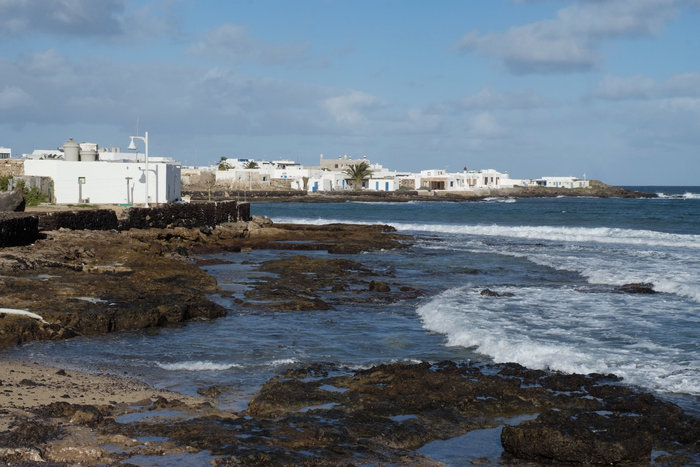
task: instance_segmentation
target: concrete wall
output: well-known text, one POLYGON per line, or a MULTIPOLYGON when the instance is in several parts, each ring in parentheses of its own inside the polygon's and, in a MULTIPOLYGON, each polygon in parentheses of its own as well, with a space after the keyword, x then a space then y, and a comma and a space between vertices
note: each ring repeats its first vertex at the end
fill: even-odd
MULTIPOLYGON (((56 204, 77 204, 81 203, 102 204, 143 204, 146 199, 146 191, 145 164, 138 162, 107 162, 103 161, 83 162, 56 160, 26 160, 24 166, 25 175, 30 175, 51 177, 54 181, 54 191, 56 204)), ((180 169, 178 165, 161 162, 149 163, 149 203, 166 203, 179 199, 181 190, 180 169)))

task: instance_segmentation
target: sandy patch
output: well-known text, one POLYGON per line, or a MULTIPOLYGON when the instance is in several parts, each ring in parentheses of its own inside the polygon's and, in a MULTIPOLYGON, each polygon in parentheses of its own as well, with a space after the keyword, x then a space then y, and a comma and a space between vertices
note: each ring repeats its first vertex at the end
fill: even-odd
POLYGON ((129 404, 160 397, 179 400, 188 405, 197 405, 205 399, 194 396, 185 395, 168 391, 155 389, 137 380, 110 375, 85 373, 14 360, 0 359, 0 431, 6 431, 14 418, 28 410, 58 401, 74 404, 105 405, 129 404))

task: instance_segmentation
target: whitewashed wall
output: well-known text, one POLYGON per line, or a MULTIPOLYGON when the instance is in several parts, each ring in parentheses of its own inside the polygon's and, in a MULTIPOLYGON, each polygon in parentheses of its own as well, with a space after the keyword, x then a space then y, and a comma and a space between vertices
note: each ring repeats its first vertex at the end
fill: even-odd
MULTIPOLYGON (((144 204, 146 197, 145 164, 134 162, 118 162, 102 161, 88 162, 53 160, 25 160, 25 175, 48 176, 54 180, 54 191, 57 204, 78 204, 81 200, 81 189, 83 200, 93 204, 144 204), (79 183, 80 177, 84 177, 84 184, 79 183)), ((180 198, 181 192, 180 166, 162 162, 151 163, 149 159, 149 203, 164 203, 174 201, 180 198)))

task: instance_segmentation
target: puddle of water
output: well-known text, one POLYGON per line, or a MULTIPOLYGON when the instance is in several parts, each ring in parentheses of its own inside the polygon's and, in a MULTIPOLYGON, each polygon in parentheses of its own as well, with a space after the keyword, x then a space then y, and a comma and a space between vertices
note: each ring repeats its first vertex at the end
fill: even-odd
POLYGON ((172 410, 153 410, 155 411, 140 412, 136 412, 123 415, 116 418, 115 421, 118 423, 130 423, 143 421, 144 419, 167 418, 174 418, 183 417, 184 413, 180 411, 172 410))
POLYGON ((152 443, 165 442, 169 440, 169 438, 168 437, 160 436, 141 436, 136 438, 138 442, 145 443, 152 443))
POLYGON ((330 392, 344 393, 349 389, 347 388, 342 388, 327 384, 323 384, 319 386, 319 389, 330 392))
POLYGON ((297 411, 299 413, 305 413, 314 410, 328 410, 339 405, 341 405, 337 403, 326 403, 328 404, 323 404, 305 407, 297 411))
POLYGON ((413 414, 410 414, 406 415, 399 415, 387 417, 391 420, 400 423, 407 420, 413 419, 417 419, 418 417, 419 416, 413 414))
POLYGON ((215 457, 207 451, 203 451, 193 454, 188 453, 161 455, 163 456, 153 455, 136 455, 124 460, 123 462, 144 467, 159 466, 205 467, 210 467, 215 457))
POLYGON ((458 466, 467 465, 476 459, 480 459, 479 465, 499 465, 499 459, 503 451, 501 440, 501 433, 504 425, 517 425, 522 421, 534 419, 539 414, 527 414, 503 420, 503 424, 494 428, 474 430, 460 436, 445 440, 438 440, 428 443, 417 451, 436 461, 441 462, 448 466, 458 466), (489 460, 484 463, 483 459, 489 460))

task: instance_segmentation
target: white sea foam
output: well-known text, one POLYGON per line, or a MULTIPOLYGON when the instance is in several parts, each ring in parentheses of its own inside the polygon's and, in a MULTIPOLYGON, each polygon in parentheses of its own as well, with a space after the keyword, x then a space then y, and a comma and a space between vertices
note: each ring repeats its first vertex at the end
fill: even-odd
POLYGON ((689 200, 700 199, 700 193, 686 192, 682 194, 669 194, 661 192, 656 193, 659 198, 664 199, 687 199, 689 200))
POLYGON ((323 218, 310 218, 288 217, 283 217, 272 217, 272 221, 276 223, 308 224, 313 225, 321 225, 338 223, 353 224, 373 224, 369 222, 362 222, 343 219, 323 218))
POLYGON ((297 360, 293 358, 287 358, 283 359, 279 359, 271 361, 270 364, 272 366, 282 366, 291 365, 297 363, 297 360))
POLYGON ((417 311, 426 329, 446 335, 448 345, 472 348, 498 362, 516 362, 528 367, 580 373, 615 373, 631 383, 655 390, 700 395, 700 353, 693 343, 700 339, 700 318, 675 310, 668 300, 626 295, 585 292, 571 288, 521 287, 506 287, 497 290, 514 293, 514 297, 484 297, 479 294, 480 288, 467 286, 448 290, 419 307, 417 311), (678 327, 688 334, 682 340, 672 338, 678 327))
POLYGON ((608 249, 601 251, 586 251, 573 254, 554 248, 548 248, 546 252, 538 251, 516 252, 510 254, 525 257, 537 264, 558 269, 578 272, 592 284, 599 284, 617 286, 632 283, 651 283, 655 291, 678 295, 700 303, 700 264, 691 256, 677 251, 621 250, 608 249))
POLYGON ((515 198, 505 197, 507 198, 499 197, 488 197, 481 200, 484 202, 492 202, 505 203, 509 204, 517 202, 515 198))
POLYGON ((184 361, 182 362, 166 363, 156 362, 157 366, 163 369, 171 371, 222 371, 234 368, 242 368, 242 365, 234 363, 216 363, 209 361, 184 361))
POLYGON ((657 247, 700 249, 700 235, 666 233, 647 230, 639 230, 603 227, 590 228, 586 227, 526 226, 443 224, 423 224, 391 223, 397 230, 408 231, 501 237, 530 240, 541 240, 561 242, 614 244, 657 247))

